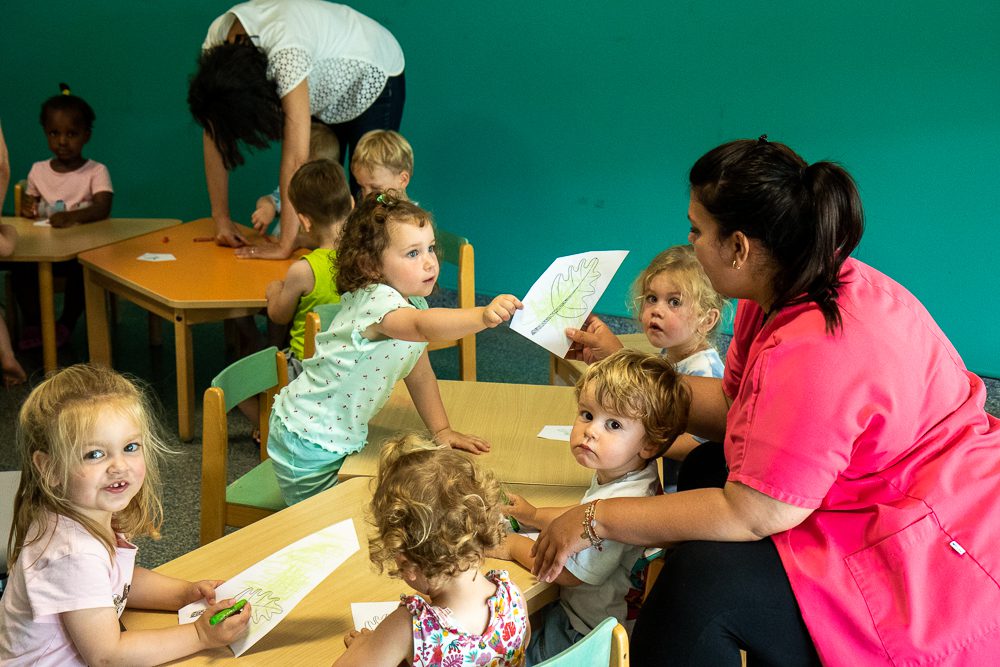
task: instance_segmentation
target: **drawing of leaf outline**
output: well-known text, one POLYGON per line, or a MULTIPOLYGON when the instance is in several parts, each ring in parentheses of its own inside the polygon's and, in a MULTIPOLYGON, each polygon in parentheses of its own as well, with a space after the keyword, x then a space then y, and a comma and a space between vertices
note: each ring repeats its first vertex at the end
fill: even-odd
POLYGON ((589 307, 585 297, 592 296, 595 292, 594 283, 601 277, 598 268, 599 262, 597 258, 582 258, 576 266, 569 266, 565 274, 558 274, 552 284, 550 302, 553 308, 553 315, 569 318, 587 314, 589 307))
POLYGON ((252 615, 251 619, 253 623, 270 620, 271 616, 283 613, 283 610, 280 604, 280 598, 274 596, 272 591, 266 591, 260 588, 251 588, 246 589, 233 599, 238 599, 245 598, 250 603, 252 611, 252 615))

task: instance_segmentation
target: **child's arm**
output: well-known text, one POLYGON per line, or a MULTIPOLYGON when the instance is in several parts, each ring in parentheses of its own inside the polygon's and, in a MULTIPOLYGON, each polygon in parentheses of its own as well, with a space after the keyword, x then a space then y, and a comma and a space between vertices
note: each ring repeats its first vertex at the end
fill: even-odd
POLYGON ((16 247, 17 235, 16 228, 8 224, 0 224, 0 257, 5 257, 13 254, 16 247))
POLYGON ((212 615, 237 602, 231 599, 220 601, 208 608, 196 622, 157 630, 133 630, 121 633, 118 617, 113 607, 82 609, 61 614, 61 619, 69 637, 88 665, 157 665, 187 656, 202 650, 229 644, 246 631, 251 616, 249 604, 239 613, 213 626, 209 622, 212 615))
POLYGON ((195 582, 174 578, 137 566, 134 571, 126 606, 132 608, 170 610, 175 611, 186 605, 204 598, 210 605, 215 603, 215 589, 224 580, 203 580, 195 582))
POLYGON ((521 523, 534 528, 543 529, 548 527, 549 523, 575 505, 564 507, 536 507, 517 494, 507 493, 509 504, 501 507, 505 515, 512 516, 521 523))
POLYGON ((284 281, 273 281, 266 287, 267 312, 269 319, 279 324, 288 324, 294 317, 300 298, 311 291, 315 285, 315 278, 308 261, 295 261, 289 268, 284 281))
POLYGON ((94 222, 106 219, 110 217, 113 193, 108 191, 94 193, 93 201, 90 206, 70 211, 63 211, 54 213, 50 216, 49 221, 52 227, 59 228, 69 227, 75 224, 80 224, 94 222))
POLYGON ((16 358, 12 346, 7 326, 2 317, 0 317, 0 368, 2 368, 3 383, 5 387, 9 387, 23 383, 27 380, 26 373, 16 358))
POLYGON ((390 338, 416 342, 423 342, 445 340, 454 340, 486 329, 495 327, 504 321, 510 320, 515 310, 523 308, 523 304, 514 295, 505 294, 496 297, 488 306, 471 308, 435 308, 422 310, 411 308, 400 308, 386 314, 380 322, 372 325, 366 329, 364 336, 370 340, 390 338))
POLYGON ((395 667, 404 661, 409 662, 413 656, 413 636, 412 615, 404 606, 400 606, 382 621, 374 631, 353 631, 345 635, 345 644, 349 649, 333 664, 339 667, 364 666, 375 666, 395 667))
POLYGON ((441 397, 435 376, 426 349, 410 373, 404 380, 419 415, 439 443, 476 454, 490 451, 490 444, 483 439, 452 430, 441 397))
MULTIPOLYGON (((514 534, 508 534, 503 544, 495 549, 491 549, 486 553, 489 557, 516 562, 529 571, 533 569, 535 559, 531 554, 534 541, 522 535, 514 534)), ((579 585, 583 582, 564 567, 552 582, 559 585, 573 587, 579 585)))
POLYGON ((33 219, 37 216, 37 205, 40 198, 23 192, 21 199, 21 210, 17 213, 22 217, 33 219))
POLYGON ((260 234, 264 234, 276 216, 277 210, 271 195, 263 195, 257 200, 255 209, 251 216, 251 221, 254 227, 260 234))

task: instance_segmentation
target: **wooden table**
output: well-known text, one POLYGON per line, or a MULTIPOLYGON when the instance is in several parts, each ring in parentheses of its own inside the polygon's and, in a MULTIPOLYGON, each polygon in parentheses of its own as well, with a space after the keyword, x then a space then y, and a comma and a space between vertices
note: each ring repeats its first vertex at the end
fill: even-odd
MULTIPOLYGON (((2 261, 17 262, 36 262, 38 266, 43 364, 46 373, 55 370, 57 363, 52 263, 73 260, 83 252, 178 224, 178 219, 138 219, 116 218, 58 229, 47 226, 36 226, 33 220, 20 217, 3 217, 2 222, 16 227, 18 238, 15 253, 2 261)), ((9 303, 8 308, 17 306, 9 303)))
MULTIPOLYGON (((367 528, 363 516, 370 498, 369 479, 355 478, 156 568, 159 573, 191 580, 210 578, 228 579, 269 555, 305 536, 345 519, 353 519, 361 548, 301 601, 285 619, 238 660, 239 665, 328 665, 344 652, 343 637, 353 626, 350 604, 354 602, 376 602, 396 600, 401 593, 413 593, 401 580, 377 574, 371 568, 367 551, 367 528)), ((557 598, 558 586, 538 582, 529 572, 512 562, 489 559, 484 568, 506 568, 525 596, 530 614, 557 598)), ((570 505, 579 501, 586 489, 573 487, 507 485, 508 489, 540 505, 570 505)), ((128 630, 169 627, 178 624, 176 612, 126 610, 121 619, 128 630)), ((209 665, 236 660, 228 647, 205 651, 173 664, 209 665)))
MULTIPOLYGON (((284 278, 289 266, 296 259, 278 260, 237 259, 232 249, 194 240, 215 237, 213 220, 205 218, 80 254, 79 259, 84 268, 90 361, 110 366, 112 361, 109 328, 103 305, 106 292, 112 292, 173 323, 175 335, 179 435, 182 440, 190 440, 193 434, 194 390, 194 361, 191 329, 193 325, 255 314, 266 305, 265 288, 272 281, 284 278), (137 260, 143 253, 172 253, 177 261, 151 262, 137 260)), ((242 233, 255 241, 259 241, 250 228, 242 233)))
MULTIPOLYGON (((577 464, 570 452, 568 442, 540 439, 536 436, 544 425, 570 425, 575 418, 577 406, 574 391, 571 387, 452 381, 438 381, 442 399, 452 427, 458 431, 483 437, 492 444, 492 452, 475 457, 478 465, 493 471, 503 482, 588 487, 594 472, 577 464)), ((369 444, 360 452, 346 458, 339 474, 340 481, 358 476, 372 477, 376 474, 380 445, 384 440, 400 431, 424 431, 425 427, 418 415, 404 385, 399 382, 385 407, 369 425, 369 444)))
MULTIPOLYGON (((581 361, 567 360, 550 353, 550 384, 564 386, 574 386, 586 370, 587 364, 581 361)), ((625 347, 655 355, 660 355, 660 349, 651 345, 644 333, 631 333, 617 336, 625 347)))

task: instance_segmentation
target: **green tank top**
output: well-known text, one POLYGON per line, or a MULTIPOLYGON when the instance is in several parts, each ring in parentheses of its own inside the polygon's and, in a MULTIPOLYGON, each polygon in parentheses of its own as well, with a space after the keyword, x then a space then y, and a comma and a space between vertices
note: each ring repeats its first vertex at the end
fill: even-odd
POLYGON ((297 359, 302 360, 304 341, 305 321, 306 315, 318 305, 323 304, 340 303, 340 296, 336 289, 335 271, 333 262, 337 252, 332 249, 317 249, 300 258, 310 264, 315 280, 314 289, 301 297, 293 320, 290 332, 290 348, 293 354, 297 359))

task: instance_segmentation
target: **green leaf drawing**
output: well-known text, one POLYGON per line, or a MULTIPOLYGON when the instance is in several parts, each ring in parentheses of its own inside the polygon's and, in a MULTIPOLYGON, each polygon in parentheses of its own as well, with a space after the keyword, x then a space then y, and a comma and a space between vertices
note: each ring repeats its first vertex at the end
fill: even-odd
POLYGON ((233 599, 245 599, 251 604, 252 614, 251 622, 256 623, 269 620, 274 615, 280 614, 284 613, 280 604, 280 598, 274 596, 271 590, 266 591, 260 588, 248 587, 233 599))
POLYGON ((587 314, 591 306, 587 298, 594 295, 596 291, 594 284, 600 277, 599 266, 599 260, 595 257, 582 259, 574 266, 570 265, 565 273, 557 275, 550 288, 550 305, 553 311, 530 331, 533 336, 556 316, 567 318, 576 317, 587 314))

